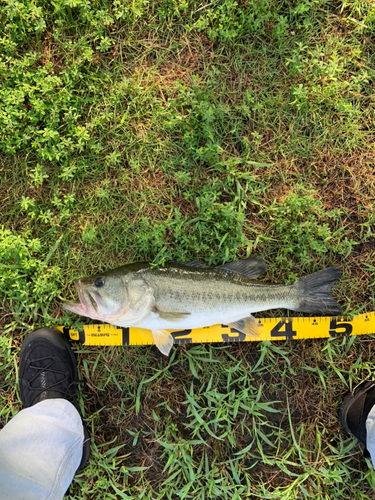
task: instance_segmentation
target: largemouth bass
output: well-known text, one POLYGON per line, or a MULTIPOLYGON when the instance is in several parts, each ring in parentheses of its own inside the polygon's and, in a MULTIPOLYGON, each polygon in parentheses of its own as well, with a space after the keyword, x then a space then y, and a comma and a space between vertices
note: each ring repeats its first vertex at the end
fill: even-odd
POLYGON ((341 306, 331 297, 332 288, 342 274, 340 268, 332 267, 301 278, 292 285, 265 285, 252 281, 267 270, 264 262, 258 256, 213 267, 209 267, 199 262, 169 262, 162 268, 151 267, 148 263, 133 263, 91 277, 79 279, 76 283, 80 302, 63 304, 66 309, 80 315, 123 327, 135 326, 151 330, 156 344, 163 354, 168 355, 173 345, 173 337, 167 330, 191 329, 219 324, 228 325, 249 336, 258 337, 257 322, 251 313, 278 308, 316 314, 342 314, 341 306))

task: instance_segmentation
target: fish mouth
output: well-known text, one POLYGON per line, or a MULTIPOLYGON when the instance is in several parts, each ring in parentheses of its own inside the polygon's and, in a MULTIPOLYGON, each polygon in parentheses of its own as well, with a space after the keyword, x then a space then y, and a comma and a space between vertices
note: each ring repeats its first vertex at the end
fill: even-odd
POLYGON ((98 305, 98 300, 99 299, 95 298, 95 292, 88 292, 88 295, 91 302, 92 307, 93 307, 97 314, 99 314, 98 305))
POLYGON ((71 303, 64 303, 63 305, 64 309, 80 315, 89 317, 94 319, 98 314, 98 305, 97 298, 95 292, 91 292, 87 291, 81 280, 77 280, 76 285, 77 290, 79 298, 79 302, 71 303))

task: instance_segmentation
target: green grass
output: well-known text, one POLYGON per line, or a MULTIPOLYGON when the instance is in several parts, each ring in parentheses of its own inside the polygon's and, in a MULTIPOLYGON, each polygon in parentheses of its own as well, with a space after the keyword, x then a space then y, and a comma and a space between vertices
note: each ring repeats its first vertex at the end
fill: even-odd
MULTIPOLYGON (((260 255, 269 266, 264 283, 290 283, 297 277, 336 264, 344 270, 335 294, 347 314, 374 310, 374 150, 375 12, 372 0, 217 1, 137 0, 132 2, 88 0, 22 1, 6 0, 0 5, 0 352, 0 426, 21 409, 17 388, 17 359, 23 337, 29 330, 46 325, 78 325, 83 319, 62 310, 61 300, 75 298, 74 279, 132 261, 147 260, 159 265, 170 259, 197 260, 214 265, 252 254, 260 255)), ((76 345, 80 374, 89 382, 80 402, 84 418, 92 434, 92 455, 88 467, 75 478, 71 491, 71 499, 308 499, 373 499, 375 474, 354 441, 340 427, 336 413, 344 392, 373 377, 375 341, 370 337, 236 345, 178 345, 168 360, 153 347, 125 348, 92 348, 76 345)))

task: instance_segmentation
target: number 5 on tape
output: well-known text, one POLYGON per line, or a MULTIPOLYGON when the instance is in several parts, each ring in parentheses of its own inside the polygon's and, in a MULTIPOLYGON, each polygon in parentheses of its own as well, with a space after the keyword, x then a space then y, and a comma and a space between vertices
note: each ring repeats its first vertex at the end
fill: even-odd
POLYGON ((330 321, 330 326, 329 333, 331 337, 346 335, 346 336, 350 335, 353 331, 353 326, 351 323, 342 321, 338 321, 337 318, 332 318, 330 321))

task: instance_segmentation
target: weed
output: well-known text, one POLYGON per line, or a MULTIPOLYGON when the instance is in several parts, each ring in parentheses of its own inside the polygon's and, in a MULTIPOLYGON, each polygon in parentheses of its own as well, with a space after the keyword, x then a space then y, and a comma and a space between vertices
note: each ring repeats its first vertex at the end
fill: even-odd
POLYGON ((59 294, 59 283, 61 279, 61 269, 57 266, 48 265, 57 247, 59 240, 54 244, 48 253, 44 252, 40 240, 32 237, 27 233, 22 235, 16 235, 5 229, 0 229, 0 265, 2 269, 0 281, 0 292, 7 302, 13 313, 14 320, 26 326, 27 322, 36 322, 38 314, 42 316, 48 326, 56 320, 50 314, 49 308, 50 304, 59 294))
POLYGON ((265 211, 270 216, 269 233, 276 242, 277 253, 274 259, 285 269, 292 269, 294 261, 302 262, 302 267, 310 269, 316 259, 321 257, 328 253, 347 257, 352 250, 354 241, 348 239, 345 233, 345 228, 342 224, 341 213, 337 209, 327 212, 323 209, 321 201, 313 191, 309 191, 302 187, 299 187, 278 201, 274 201, 265 211), (332 231, 331 226, 336 226, 338 230, 332 231))

